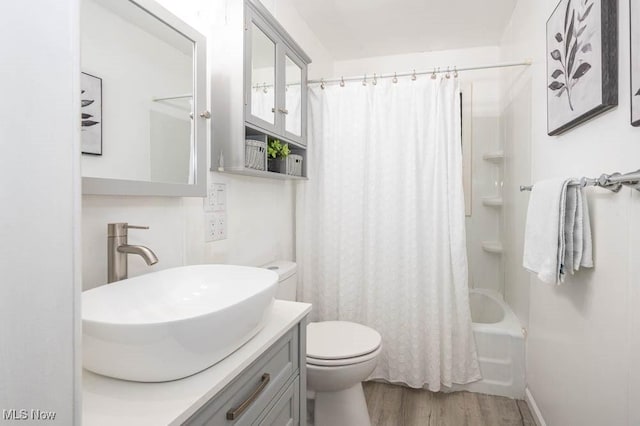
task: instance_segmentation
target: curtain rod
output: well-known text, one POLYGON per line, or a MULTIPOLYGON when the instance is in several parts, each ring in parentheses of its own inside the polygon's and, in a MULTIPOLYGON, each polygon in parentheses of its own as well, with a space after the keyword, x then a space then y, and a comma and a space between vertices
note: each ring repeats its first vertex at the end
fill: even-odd
MULTIPOLYGON (((525 66, 529 66, 533 63, 529 58, 520 62, 515 62, 496 64, 492 64, 476 66, 458 67, 453 67, 449 66, 445 67, 435 67, 429 71, 411 72, 387 74, 383 74, 379 75, 375 74, 369 79, 392 78, 405 77, 409 76, 413 77, 418 75, 437 74, 456 72, 479 70, 525 66)), ((367 80, 367 76, 365 73, 364 77, 345 77, 329 79, 311 80, 306 81, 309 84, 321 84, 340 83, 350 81, 362 81, 367 80)))

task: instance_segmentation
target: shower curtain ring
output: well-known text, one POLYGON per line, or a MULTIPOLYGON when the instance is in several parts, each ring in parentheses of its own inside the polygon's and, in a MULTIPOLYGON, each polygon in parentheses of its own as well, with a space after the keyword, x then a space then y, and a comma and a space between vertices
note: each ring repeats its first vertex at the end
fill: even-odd
POLYGON ((398 73, 394 72, 394 76, 392 80, 392 81, 394 84, 398 82, 397 74, 398 73))
POLYGON ((458 69, 457 71, 457 66, 454 66, 454 78, 456 78, 456 80, 459 76, 458 69))
POLYGON ((417 78, 416 71, 414 68, 411 78, 412 81, 416 81, 417 78))
POLYGON ((435 80, 437 77, 436 73, 436 69, 434 66, 433 71, 431 77, 432 80, 435 80))
POLYGON ((323 90, 325 89, 325 83, 323 77, 321 80, 320 88, 323 90))
POLYGON ((373 78, 372 83, 374 86, 377 85, 377 78, 376 73, 374 73, 374 77, 373 78))
POLYGON ((445 76, 448 79, 452 78, 451 77, 450 71, 450 67, 448 65, 447 68, 445 76))
POLYGON ((345 85, 344 77, 342 76, 341 75, 340 87, 344 87, 345 85))
POLYGON ((367 86, 367 79, 366 74, 365 72, 364 77, 362 83, 363 86, 367 86))
POLYGON ((267 83, 263 83, 263 93, 266 93, 264 94, 268 93, 268 90, 266 84, 267 83))

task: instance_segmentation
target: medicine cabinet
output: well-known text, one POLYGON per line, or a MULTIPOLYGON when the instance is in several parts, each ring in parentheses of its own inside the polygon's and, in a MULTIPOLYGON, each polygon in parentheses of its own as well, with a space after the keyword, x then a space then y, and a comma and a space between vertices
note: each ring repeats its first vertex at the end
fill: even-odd
POLYGON ((111 195, 206 196, 206 127, 211 114, 206 109, 206 38, 153 0, 81 0, 81 120, 83 193, 111 195))
POLYGON ((211 43, 214 57, 226 57, 225 61, 217 61, 212 66, 212 91, 226 94, 214 100, 212 106, 216 119, 212 124, 212 170, 273 178, 298 179, 306 177, 307 136, 307 67, 311 60, 295 41, 260 2, 251 0, 235 5, 227 4, 215 27, 211 43), (289 145, 291 152, 302 164, 300 177, 285 172, 268 171, 265 145, 272 139, 277 139, 289 145), (264 161, 251 161, 256 154, 252 149, 259 149, 258 155, 265 155, 264 161), (256 148, 252 141, 259 141, 263 146, 256 148))

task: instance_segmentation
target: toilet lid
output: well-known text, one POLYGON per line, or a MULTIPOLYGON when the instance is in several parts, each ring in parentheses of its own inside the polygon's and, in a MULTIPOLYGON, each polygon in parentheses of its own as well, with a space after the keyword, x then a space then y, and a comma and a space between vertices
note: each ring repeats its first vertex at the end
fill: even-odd
POLYGON ((363 325, 351 322, 341 321, 325 321, 323 322, 309 323, 307 327, 307 357, 319 359, 342 359, 356 357, 371 353, 377 349, 381 343, 381 336, 377 331, 363 325))

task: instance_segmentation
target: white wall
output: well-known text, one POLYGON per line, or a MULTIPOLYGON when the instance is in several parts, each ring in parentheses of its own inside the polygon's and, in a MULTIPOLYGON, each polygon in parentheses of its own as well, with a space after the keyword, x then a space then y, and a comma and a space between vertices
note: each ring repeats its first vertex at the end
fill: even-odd
MULTIPOLYGON (((581 271, 559 287, 549 286, 526 274, 513 272, 507 283, 507 297, 510 304, 518 306, 519 313, 526 316, 528 299, 529 332, 527 346, 527 380, 529 389, 548 425, 640 425, 638 351, 640 347, 640 320, 637 312, 640 305, 638 256, 640 194, 628 188, 617 194, 592 188, 587 191, 591 210, 596 267, 591 271, 581 271)), ((513 71, 506 80, 503 105, 506 133, 513 166, 508 168, 507 180, 512 179, 514 185, 527 184, 525 171, 516 170, 518 164, 526 165, 530 147, 531 182, 555 176, 596 176, 604 172, 637 170, 640 156, 640 130, 629 126, 629 2, 619 1, 619 53, 619 107, 559 137, 547 137, 546 132, 546 103, 545 22, 557 4, 555 0, 530 1, 520 0, 502 42, 503 60, 514 60, 528 55, 535 61, 528 71, 513 71)), ((512 188, 507 194, 510 199, 509 220, 521 236, 528 195, 516 193, 512 188)), ((521 253, 510 257, 507 271, 520 268, 521 253)), ((510 249, 521 251, 521 237, 514 237, 510 249)))
POLYGON ((80 424, 79 381, 80 373, 77 346, 79 339, 79 215, 80 180, 79 165, 79 95, 78 0, 63 0, 35 5, 25 2, 0 2, 0 49, 2 56, 0 67, 0 195, 0 270, 2 275, 0 289, 0 410, 39 409, 56 412, 55 422, 28 421, 16 422, 27 424, 43 423, 65 425, 80 424))
MULTIPOLYGON (((498 195, 501 191, 500 184, 501 179, 500 168, 482 159, 482 154, 500 149, 500 113, 499 72, 495 70, 465 72, 460 74, 461 84, 472 83, 472 215, 467 218, 467 243, 469 258, 470 286, 501 291, 503 286, 501 257, 482 250, 481 245, 483 240, 499 240, 501 231, 500 210, 481 205, 481 197, 498 195)), ((499 49, 495 47, 478 48, 396 55, 335 62, 335 76, 358 76, 366 74, 370 80, 374 73, 381 74, 409 72, 414 69, 418 71, 430 70, 435 66, 472 66, 499 62, 499 49)), ((418 78, 429 78, 429 76, 421 76, 418 78)))
MULTIPOLYGON (((274 180, 209 173, 208 182, 227 183, 227 206, 228 240, 211 243, 204 243, 204 219, 201 198, 119 197, 85 196, 82 204, 83 226, 83 252, 88 253, 83 262, 84 289, 91 288, 106 283, 106 227, 108 222, 119 221, 152 226, 149 231, 131 231, 130 243, 146 245, 155 251, 161 261, 153 267, 149 267, 140 259, 130 255, 129 264, 130 276, 179 265, 201 263, 229 263, 259 265, 278 258, 294 259, 294 183, 274 180)), ((309 69, 310 76, 331 74, 333 67, 331 57, 290 5, 291 0, 273 0, 265 4, 292 36, 313 59, 309 69)), ((209 9, 219 8, 207 1, 193 0, 160 0, 161 4, 205 35, 215 31, 208 18, 209 9)), ((208 58, 208 61, 219 61, 225 58, 208 58)), ((224 0, 214 0, 220 4, 224 0)))
POLYGON ((324 46, 297 11, 296 6, 297 0, 264 0, 262 3, 278 20, 301 46, 312 59, 313 61, 308 70, 308 79, 314 79, 329 75, 333 75, 333 64, 334 60, 331 54, 324 46))

